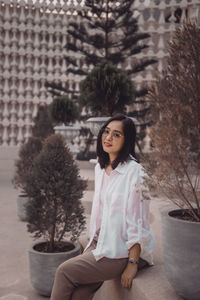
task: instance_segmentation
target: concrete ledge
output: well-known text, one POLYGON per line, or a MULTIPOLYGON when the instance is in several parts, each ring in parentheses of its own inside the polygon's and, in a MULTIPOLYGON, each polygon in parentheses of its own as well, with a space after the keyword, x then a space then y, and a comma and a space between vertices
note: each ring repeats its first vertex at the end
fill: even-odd
MULTIPOLYGON (((162 264, 156 264, 154 265, 139 271, 136 278, 134 279, 132 284, 132 288, 129 290, 123 289, 120 282, 120 278, 115 279, 111 280, 105 281, 101 288, 98 290, 93 299, 94 300, 151 300, 155 299, 164 300, 182 300, 182 298, 178 296, 167 280, 165 276, 162 264)), ((89 239, 84 234, 79 240, 81 244, 85 247, 89 239)))
POLYGON ((174 291, 166 279, 163 270, 162 266, 158 265, 158 266, 149 267, 148 269, 145 269, 138 272, 137 277, 133 281, 132 287, 129 291, 121 287, 120 278, 113 280, 106 281, 95 295, 94 300, 137 300, 151 300, 155 299, 164 300, 182 300, 174 291))
MULTIPOLYGON (((132 284, 132 288, 129 290, 122 288, 120 281, 120 277, 112 280, 105 281, 101 288, 96 293, 93 300, 151 300, 155 299, 164 300, 182 300, 182 298, 177 295, 167 280, 165 276, 162 263, 157 263, 154 265, 139 271, 136 278, 134 279, 132 284)), ((87 235, 83 235, 79 240, 84 249, 88 241, 87 235)))

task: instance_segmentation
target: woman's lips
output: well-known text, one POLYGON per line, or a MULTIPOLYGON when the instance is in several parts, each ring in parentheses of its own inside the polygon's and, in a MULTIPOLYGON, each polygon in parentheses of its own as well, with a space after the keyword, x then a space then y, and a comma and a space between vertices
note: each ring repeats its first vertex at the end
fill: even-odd
POLYGON ((104 145, 107 147, 111 147, 112 145, 108 143, 104 142, 104 145))

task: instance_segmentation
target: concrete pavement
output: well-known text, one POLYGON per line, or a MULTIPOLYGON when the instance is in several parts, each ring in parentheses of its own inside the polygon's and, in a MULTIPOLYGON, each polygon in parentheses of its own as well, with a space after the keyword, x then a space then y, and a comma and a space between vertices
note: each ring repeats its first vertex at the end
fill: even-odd
POLYGON ((13 159, 6 159, 0 160, 0 270, 1 268, 0 277, 0 300, 27 300, 25 299, 35 300, 46 299, 36 294, 31 285, 29 279, 28 258, 27 251, 32 240, 26 230, 26 223, 19 221, 17 216, 16 197, 18 193, 12 186, 11 181, 13 174, 13 159))
MULTIPOLYGON (((14 160, 17 155, 16 149, 8 149, 0 150, 0 271, 0 300, 37 300, 48 299, 37 294, 31 285, 29 278, 28 253, 28 248, 33 241, 26 229, 26 223, 20 221, 17 216, 16 199, 18 191, 13 188, 11 181, 14 170, 14 160)), ((167 201, 158 197, 154 197, 151 204, 151 222, 156 241, 156 245, 154 253, 154 266, 146 271, 142 271, 134 281, 132 291, 122 300, 182 300, 175 292, 168 282, 164 274, 162 259, 162 245, 160 211, 173 206, 167 201)), ((91 188, 93 177, 93 168, 86 163, 81 163, 81 176, 89 180, 91 188)), ((88 191, 85 195, 83 201, 88 215, 91 205, 93 191, 88 191)), ((103 288, 94 299, 109 300, 116 300, 114 293, 110 296, 102 297, 103 288)), ((113 287, 113 291, 116 291, 116 287, 113 287)))

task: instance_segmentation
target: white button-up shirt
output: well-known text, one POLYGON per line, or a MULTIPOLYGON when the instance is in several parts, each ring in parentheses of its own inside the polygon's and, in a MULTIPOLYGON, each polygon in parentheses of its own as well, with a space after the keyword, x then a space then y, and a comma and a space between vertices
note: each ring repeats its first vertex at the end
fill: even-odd
MULTIPOLYGON (((145 200, 142 193, 143 187, 143 178, 144 174, 142 166, 133 159, 123 164, 120 164, 111 172, 109 181, 104 198, 104 202, 103 209, 101 213, 101 226, 98 238, 96 249, 92 250, 95 259, 98 260, 105 256, 109 258, 121 258, 128 257, 129 249, 136 243, 140 243, 141 247, 141 257, 146 260, 151 264, 153 263, 152 258, 152 253, 154 245, 154 238, 149 223, 149 200, 145 200)), ((98 162, 95 168, 95 187, 90 224, 90 239, 85 251, 91 244, 97 230, 98 219, 100 215, 100 199, 103 177, 105 170, 101 168, 98 162)))

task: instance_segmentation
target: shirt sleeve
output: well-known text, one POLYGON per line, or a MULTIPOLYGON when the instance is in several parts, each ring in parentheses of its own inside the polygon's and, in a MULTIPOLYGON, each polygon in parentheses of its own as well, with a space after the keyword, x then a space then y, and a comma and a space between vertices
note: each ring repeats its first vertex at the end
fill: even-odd
POLYGON ((141 247, 141 256, 145 257, 146 255, 152 253, 154 245, 154 241, 152 232, 150 227, 149 220, 149 213, 150 199, 148 195, 147 189, 144 183, 144 178, 145 174, 142 168, 139 169, 136 180, 134 184, 131 188, 129 194, 126 215, 126 219, 127 233, 128 239, 126 243, 129 250, 135 243, 139 243, 141 247))

